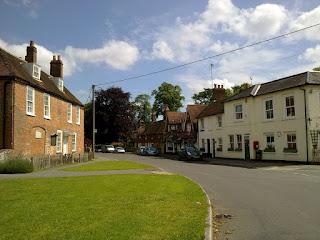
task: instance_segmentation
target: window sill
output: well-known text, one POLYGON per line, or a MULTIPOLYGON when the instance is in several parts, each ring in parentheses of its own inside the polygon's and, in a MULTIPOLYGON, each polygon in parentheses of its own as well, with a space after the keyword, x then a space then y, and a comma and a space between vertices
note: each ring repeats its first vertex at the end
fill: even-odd
POLYGON ((72 124, 72 121, 70 122, 71 121, 67 121, 67 123, 72 124))
POLYGON ((295 154, 298 153, 298 150, 296 149, 284 149, 283 152, 286 153, 293 154, 291 153, 295 154))
POLYGON ((51 120, 51 117, 45 116, 44 115, 44 119, 49 120, 51 120))
POLYGON ((36 117, 37 116, 33 113, 27 113, 25 114, 32 117, 36 117))

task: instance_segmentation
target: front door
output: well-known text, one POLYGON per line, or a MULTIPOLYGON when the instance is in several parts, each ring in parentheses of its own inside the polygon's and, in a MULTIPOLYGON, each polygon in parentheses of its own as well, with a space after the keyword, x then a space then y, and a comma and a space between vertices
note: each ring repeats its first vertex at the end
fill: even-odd
POLYGON ((207 149, 208 157, 211 157, 211 150, 210 143, 210 139, 207 139, 207 149))
POLYGON ((216 147, 216 143, 215 139, 212 139, 213 146, 212 149, 212 155, 214 159, 215 157, 216 153, 215 155, 216 147))
POLYGON ((65 136, 63 138, 63 154, 68 154, 68 138, 69 137, 65 136))
POLYGON ((244 137, 245 149, 245 160, 250 160, 250 139, 249 135, 245 135, 244 137))

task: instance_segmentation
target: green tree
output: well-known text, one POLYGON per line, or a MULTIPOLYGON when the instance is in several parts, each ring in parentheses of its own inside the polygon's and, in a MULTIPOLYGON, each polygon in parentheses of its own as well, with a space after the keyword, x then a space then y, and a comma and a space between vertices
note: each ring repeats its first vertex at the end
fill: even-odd
POLYGON ((179 85, 173 85, 169 83, 163 82, 158 88, 152 91, 152 96, 154 96, 155 100, 154 99, 153 109, 156 113, 157 116, 162 115, 163 115, 164 106, 166 106, 167 105, 171 112, 172 111, 177 111, 183 106, 182 103, 185 98, 182 94, 182 91, 179 85))
MULTIPOLYGON (((96 92, 96 99, 95 103, 96 109, 96 127, 97 131, 96 136, 96 143, 102 144, 109 143, 113 141, 127 141, 128 135, 134 128, 135 121, 134 120, 134 107, 129 100, 130 100, 130 92, 125 92, 120 88, 112 87, 106 90, 101 90, 96 92)), ((85 135, 87 139, 92 139, 92 103, 85 104, 85 135)))
POLYGON ((240 85, 236 85, 234 86, 230 89, 226 89, 226 97, 230 97, 238 94, 242 91, 251 87, 253 86, 249 83, 244 83, 240 85))
POLYGON ((318 67, 313 68, 313 71, 320 71, 320 66, 318 67))
POLYGON ((138 122, 142 120, 143 122, 148 124, 149 123, 151 122, 151 106, 150 101, 151 97, 147 94, 141 94, 137 96, 136 97, 133 103, 135 108, 136 117, 136 121, 138 122))
POLYGON ((211 101, 213 96, 213 92, 212 89, 206 88, 204 90, 198 93, 195 93, 192 97, 193 101, 197 104, 209 104, 211 101))

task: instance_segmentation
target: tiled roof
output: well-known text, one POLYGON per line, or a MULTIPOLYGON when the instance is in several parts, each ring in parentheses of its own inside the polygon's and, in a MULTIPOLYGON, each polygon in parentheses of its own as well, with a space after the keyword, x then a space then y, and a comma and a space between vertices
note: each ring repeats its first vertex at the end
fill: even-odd
POLYGON ((154 122, 149 125, 145 127, 145 130, 143 134, 147 135, 156 134, 160 134, 164 133, 165 129, 165 123, 162 119, 161 121, 154 122))
POLYGON ((198 115, 197 119, 199 119, 205 117, 214 115, 224 113, 224 105, 223 101, 216 101, 211 103, 198 115))
POLYGON ((197 116, 209 105, 199 104, 196 104, 192 105, 187 105, 187 111, 190 117, 190 119, 192 122, 196 120, 197 116))
POLYGON ((182 123, 184 120, 186 116, 186 113, 184 112, 177 112, 167 111, 166 114, 167 119, 168 123, 169 124, 173 124, 182 123))
MULTIPOLYGON (((292 88, 302 86, 306 84, 320 84, 320 72, 305 72, 303 73, 297 74, 269 82, 268 82, 261 84, 259 89, 255 95, 256 96, 258 96, 274 92, 292 88)), ((235 100, 252 96, 252 91, 254 87, 253 85, 251 88, 242 91, 238 94, 234 96, 228 98, 224 101, 226 102, 235 100)))
POLYGON ((13 77, 18 78, 22 82, 35 88, 41 91, 45 92, 62 99, 73 104, 83 106, 83 105, 68 89, 64 87, 64 92, 60 91, 56 85, 53 81, 51 76, 42 71, 41 72, 41 81, 38 81, 33 78, 24 67, 23 64, 27 62, 14 56, 4 50, 0 47, 0 77, 13 77))

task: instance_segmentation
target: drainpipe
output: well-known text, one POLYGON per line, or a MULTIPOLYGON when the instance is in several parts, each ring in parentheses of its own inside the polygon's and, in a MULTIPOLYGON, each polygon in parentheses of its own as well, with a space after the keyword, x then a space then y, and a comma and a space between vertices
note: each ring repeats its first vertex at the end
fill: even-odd
POLYGON ((305 127, 306 139, 306 143, 307 159, 307 164, 309 164, 309 146, 308 131, 308 125, 307 110, 306 89, 300 89, 304 91, 304 106, 305 122, 305 127))

